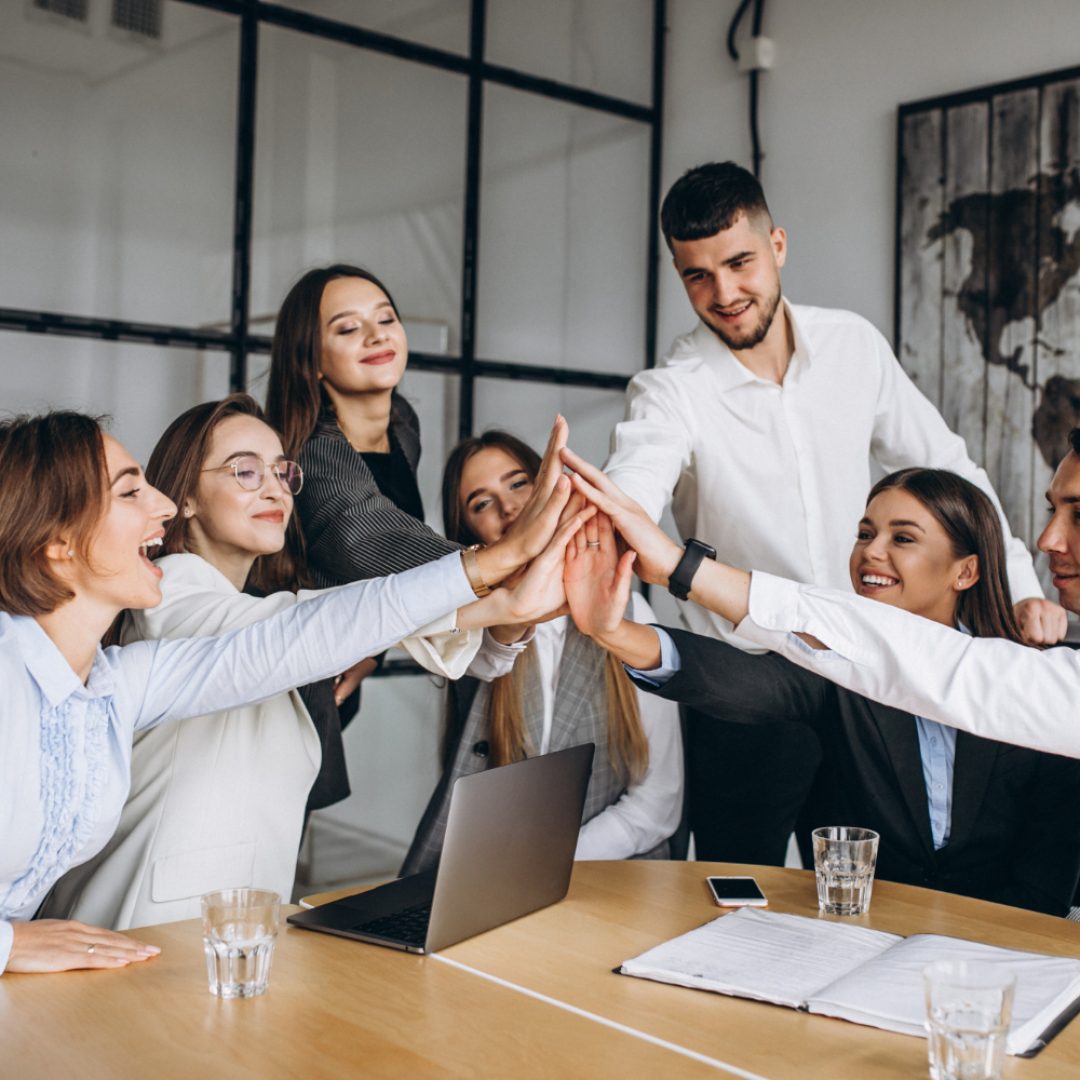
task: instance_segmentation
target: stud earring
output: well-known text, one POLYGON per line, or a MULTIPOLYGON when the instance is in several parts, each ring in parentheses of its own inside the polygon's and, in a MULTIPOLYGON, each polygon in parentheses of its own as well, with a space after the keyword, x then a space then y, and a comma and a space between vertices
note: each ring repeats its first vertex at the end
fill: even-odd
POLYGON ((73 549, 68 549, 67 553, 67 557, 70 558, 74 558, 75 553, 73 549))

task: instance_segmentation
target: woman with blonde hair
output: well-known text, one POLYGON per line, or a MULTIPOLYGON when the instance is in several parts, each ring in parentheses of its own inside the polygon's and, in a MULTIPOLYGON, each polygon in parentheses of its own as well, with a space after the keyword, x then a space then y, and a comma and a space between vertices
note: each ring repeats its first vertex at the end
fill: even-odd
MULTIPOLYGON (((620 664, 575 629, 565 615, 537 625, 532 643, 506 647, 525 651, 510 673, 484 685, 468 678, 450 686, 447 729, 443 749, 444 773, 428 805, 405 862, 402 873, 415 873, 433 865, 441 851, 451 787, 458 777, 531 756, 590 741, 597 745, 576 856, 581 859, 669 858, 669 839, 677 828, 682 811, 683 777, 681 738, 677 707, 633 688, 620 664)), ((531 447, 507 432, 491 431, 461 442, 449 456, 443 475, 442 504, 447 537, 461 544, 496 544, 514 522, 532 493, 542 460, 531 447)), ((655 618, 643 598, 635 593, 629 604, 629 617, 648 623, 655 618)))

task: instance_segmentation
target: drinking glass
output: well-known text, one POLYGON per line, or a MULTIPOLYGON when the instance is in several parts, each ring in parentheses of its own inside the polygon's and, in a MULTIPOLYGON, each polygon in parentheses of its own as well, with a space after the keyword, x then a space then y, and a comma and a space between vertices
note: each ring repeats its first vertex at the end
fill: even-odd
POLYGON ((933 1080, 1001 1080, 1008 1028, 1010 1023, 1015 986, 1015 975, 1002 966, 984 962, 942 960, 929 965, 923 970, 927 1009, 929 1073, 933 1080))
POLYGON ((267 991, 274 945, 280 922, 280 897, 276 892, 250 888, 233 888, 205 894, 201 899, 203 918, 203 936, 210 992, 222 998, 254 997, 267 991))
POLYGON ((836 915, 862 915, 869 909, 879 840, 879 833, 869 829, 845 826, 829 826, 814 829, 812 836, 819 909, 822 913, 836 915))

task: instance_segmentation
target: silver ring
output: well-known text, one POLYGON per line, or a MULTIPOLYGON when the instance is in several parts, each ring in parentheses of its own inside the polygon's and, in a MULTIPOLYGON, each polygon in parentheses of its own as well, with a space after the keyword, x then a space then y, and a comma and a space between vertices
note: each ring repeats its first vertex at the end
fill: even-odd
POLYGON ((586 547, 591 548, 598 548, 601 546, 599 541, 586 541, 586 547))
POLYGON ((86 952, 89 954, 95 953, 96 949, 96 943, 92 943, 87 946, 86 952))

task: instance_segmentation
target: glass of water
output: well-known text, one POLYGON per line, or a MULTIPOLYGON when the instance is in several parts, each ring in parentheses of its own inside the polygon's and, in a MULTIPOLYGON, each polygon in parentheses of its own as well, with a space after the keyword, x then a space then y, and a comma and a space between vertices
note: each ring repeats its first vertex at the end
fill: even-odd
POLYGON ((929 1073, 933 1080, 1001 1080, 1015 988, 1015 975, 1008 969, 994 963, 944 960, 929 965, 923 970, 927 1009, 929 1073))
POLYGON ((222 998, 254 997, 267 991, 274 945, 280 922, 280 897, 276 892, 249 888, 234 888, 202 895, 203 936, 210 992, 222 998))
POLYGON ((834 915, 862 915, 869 909, 880 834, 870 829, 845 826, 829 826, 814 829, 812 836, 819 909, 822 913, 834 915))

